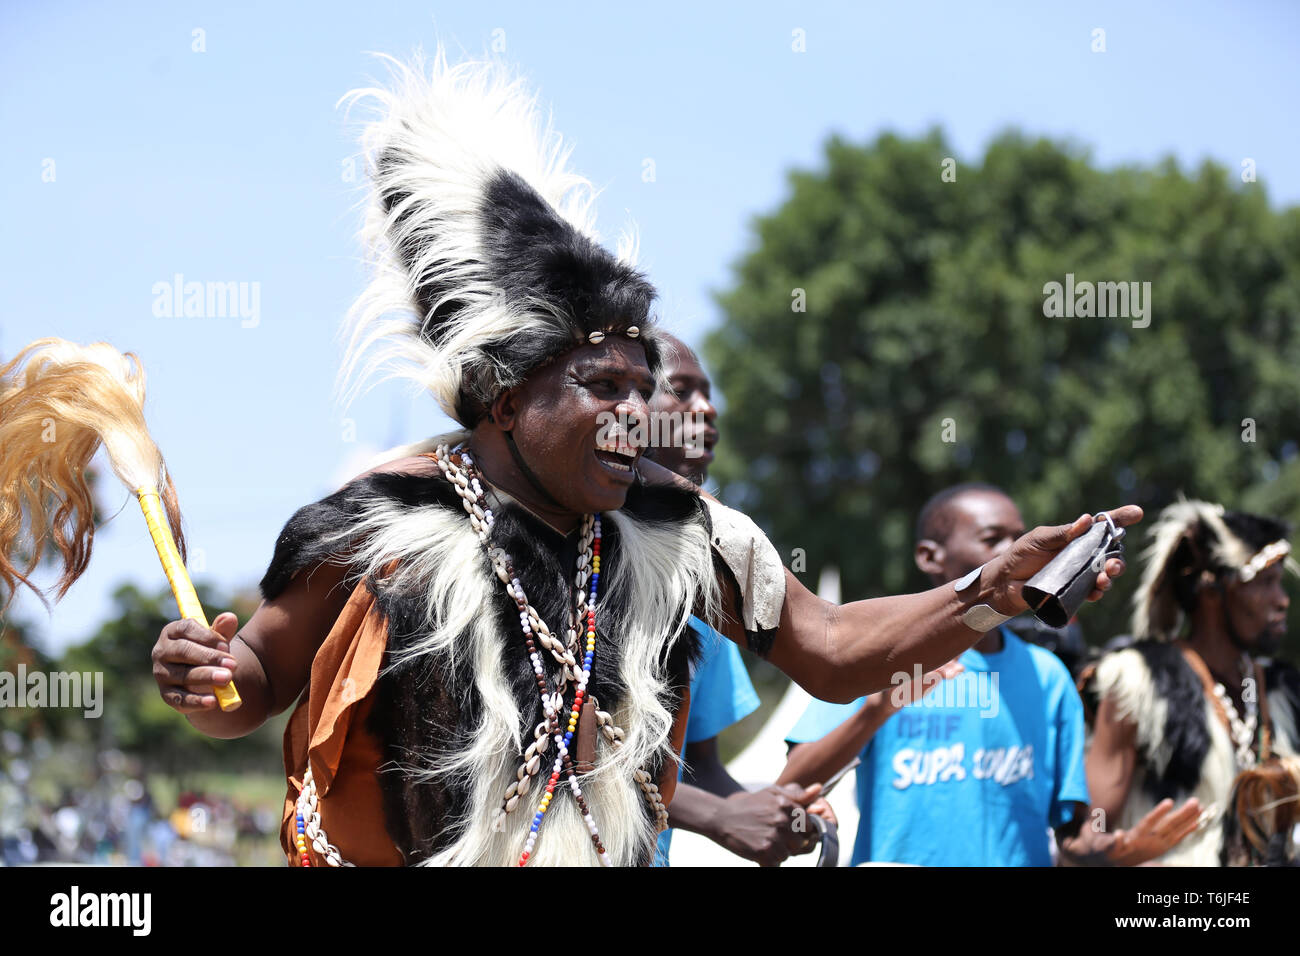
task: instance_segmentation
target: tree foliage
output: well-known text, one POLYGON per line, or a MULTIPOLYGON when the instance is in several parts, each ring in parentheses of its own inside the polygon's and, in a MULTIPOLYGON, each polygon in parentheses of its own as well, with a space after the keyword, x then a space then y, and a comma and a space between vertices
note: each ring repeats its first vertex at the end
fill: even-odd
MULTIPOLYGON (((1066 522, 1083 512, 1135 501, 1152 514, 1180 492, 1300 520, 1300 462, 1296 456, 1300 398, 1300 209, 1272 210, 1261 184, 1235 182, 1233 173, 1210 162, 1186 172, 1170 159, 1149 168, 1098 169, 1084 149, 1009 132, 992 142, 979 165, 957 164, 955 181, 944 181, 944 160, 954 155, 938 130, 915 140, 886 134, 865 147, 834 137, 826 143, 823 168, 791 172, 786 201, 753 222, 751 249, 737 262, 731 287, 717 295, 725 320, 706 340, 704 354, 726 403, 719 422, 723 439, 713 472, 725 499, 761 522, 788 561, 801 548, 810 587, 825 564, 840 567, 845 600, 924 587, 910 557, 915 517, 928 495, 958 481, 995 482, 1012 494, 1029 524, 1066 522), (1139 329, 1127 318, 1047 318, 1044 288, 1071 273, 1079 282, 1151 282, 1150 325, 1139 329)), ((1101 606, 1084 610, 1082 625, 1094 643, 1126 630, 1141 533, 1129 542, 1130 573, 1101 606)))

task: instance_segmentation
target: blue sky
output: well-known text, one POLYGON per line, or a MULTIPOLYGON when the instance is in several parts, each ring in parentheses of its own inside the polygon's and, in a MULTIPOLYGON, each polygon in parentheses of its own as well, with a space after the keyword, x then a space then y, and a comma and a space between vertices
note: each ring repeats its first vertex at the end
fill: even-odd
MULTIPOLYGON (((112 344, 139 353, 149 374, 148 419, 177 481, 190 538, 208 577, 226 588, 257 582, 282 523, 297 507, 332 491, 377 450, 434 433, 445 424, 432 401, 389 384, 344 410, 332 401, 339 321, 362 284, 356 245, 355 185, 343 177, 355 130, 333 104, 382 70, 366 51, 404 56, 420 44, 480 55, 496 40, 552 106, 555 124, 575 146, 574 165, 603 189, 599 221, 609 237, 634 220, 667 324, 693 344, 718 318, 709 292, 728 283, 730 264, 747 248, 749 220, 782 200, 787 169, 817 165, 821 144, 832 131, 862 142, 889 128, 909 135, 942 125, 961 160, 976 158, 991 137, 1008 126, 1085 143, 1103 166, 1175 155, 1187 166, 1209 156, 1235 169, 1248 156, 1275 206, 1300 202, 1300 10, 1287 3, 714 4, 334 3, 190 3, 78 4, 29 0, 0 6, 0 187, 5 215, 0 240, 0 357, 45 334, 112 344), (259 283, 259 319, 157 317, 153 289, 179 274, 187 281, 259 283), (1105 30, 1105 53, 1091 52, 1095 28, 1105 30), (644 160, 654 161, 655 180, 643 182, 644 160), (804 52, 792 50, 795 30, 803 30, 804 52)), ((137 508, 129 504, 97 537, 93 565, 50 618, 25 595, 16 606, 55 648, 86 638, 108 610, 111 587, 127 578, 152 588, 164 583, 137 508)), ((115 512, 128 495, 109 478, 101 502, 115 512)), ((142 635, 142 663, 154 635, 142 635)))

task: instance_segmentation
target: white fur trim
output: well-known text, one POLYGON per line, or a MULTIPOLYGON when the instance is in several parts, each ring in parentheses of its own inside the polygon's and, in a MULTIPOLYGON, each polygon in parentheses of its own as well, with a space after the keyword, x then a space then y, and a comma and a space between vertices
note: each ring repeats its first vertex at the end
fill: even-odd
MULTIPOLYGON (((1098 666, 1096 676, 1099 697, 1113 699, 1119 719, 1132 721, 1136 725, 1139 756, 1118 826, 1126 830, 1138 823, 1157 803, 1143 787, 1147 772, 1159 776, 1167 766, 1171 753, 1164 741, 1164 729, 1169 703, 1156 693, 1152 674, 1140 653, 1130 648, 1107 655, 1098 666), (1140 753, 1155 753, 1150 767, 1144 766, 1140 753)), ((1210 738, 1210 747, 1203 762, 1197 786, 1190 796, 1196 798, 1203 809, 1211 808, 1211 819, 1204 829, 1194 833, 1158 860, 1165 865, 1198 866, 1218 866, 1223 839, 1223 819, 1236 775, 1235 753, 1230 736, 1220 720, 1211 701, 1202 695, 1210 738)))
MULTIPOLYGON (((407 773, 468 788, 471 808, 449 847, 419 862, 432 865, 515 865, 531 823, 531 809, 526 803, 504 818, 502 829, 494 829, 497 812, 524 748, 524 718, 503 677, 502 642, 523 640, 518 632, 501 634, 480 610, 492 601, 500 581, 481 572, 482 547, 465 516, 440 505, 405 507, 377 498, 345 534, 358 535, 363 544, 348 558, 368 576, 380 577, 380 569, 395 557, 401 564, 384 586, 424 597, 426 635, 403 653, 401 661, 436 652, 467 658, 483 703, 482 718, 469 749, 437 767, 406 766, 407 773)), ((605 515, 619 530, 624 555, 604 582, 608 596, 627 601, 626 617, 601 624, 619 637, 622 660, 618 671, 626 690, 613 718, 626 734, 618 751, 599 739, 595 770, 583 779, 583 790, 611 859, 618 865, 639 865, 653 849, 656 835, 632 772, 655 757, 670 758, 673 717, 667 706, 670 688, 659 663, 667 636, 678 632, 695 609, 712 618, 720 602, 703 519, 670 528, 643 521, 623 512, 605 515)), ((539 865, 599 865, 586 826, 571 795, 561 792, 553 802, 530 862, 539 865)))
POLYGON ((1285 540, 1278 540, 1267 545, 1252 557, 1239 571, 1240 581, 1249 582, 1260 572, 1279 559, 1287 556, 1291 550, 1289 542, 1285 540))

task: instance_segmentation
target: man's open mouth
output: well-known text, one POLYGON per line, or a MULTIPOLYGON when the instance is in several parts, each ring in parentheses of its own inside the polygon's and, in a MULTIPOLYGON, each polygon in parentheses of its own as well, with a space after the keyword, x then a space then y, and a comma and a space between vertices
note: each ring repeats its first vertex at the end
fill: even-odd
POLYGON ((686 449, 686 458, 691 459, 701 459, 708 463, 714 459, 714 448, 718 439, 718 433, 715 429, 710 428, 695 433, 684 439, 684 445, 686 449))
POLYGON ((639 454, 638 450, 629 445, 615 442, 598 442, 595 451, 596 458, 604 465, 615 472, 626 473, 630 474, 639 454))

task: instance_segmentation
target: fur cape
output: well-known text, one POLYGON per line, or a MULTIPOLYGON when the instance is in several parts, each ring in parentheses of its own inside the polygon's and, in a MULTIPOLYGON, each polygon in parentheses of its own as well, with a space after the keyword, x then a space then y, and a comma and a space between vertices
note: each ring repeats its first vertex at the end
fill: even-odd
POLYGON ((1096 668, 1094 689, 1097 701, 1109 697, 1116 703, 1119 717, 1136 724, 1138 764, 1117 829, 1131 828, 1162 799, 1171 798, 1178 802, 1195 796, 1203 808, 1211 808, 1212 819, 1206 828, 1191 835, 1159 860, 1166 865, 1218 866, 1223 839, 1224 816, 1237 772, 1233 744, 1196 674, 1175 644, 1157 641, 1142 641, 1103 657, 1096 668))
MULTIPOLYGON (((440 475, 378 473, 359 478, 331 496, 299 510, 285 526, 260 587, 267 601, 282 593, 296 572, 324 561, 348 566, 350 581, 365 581, 387 621, 388 642, 367 729, 382 742, 386 762, 381 777, 387 830, 408 863, 512 865, 523 847, 539 785, 500 825, 493 822, 543 714, 514 603, 494 574, 453 487, 440 475)), ((744 616, 734 578, 712 549, 710 517, 699 496, 684 489, 636 484, 622 509, 603 515, 601 592, 597 604, 597 641, 589 689, 626 735, 620 749, 599 740, 594 770, 581 776, 583 791, 614 863, 633 866, 649 860, 656 836, 654 821, 632 773, 643 765, 655 778, 672 755, 668 738, 688 677, 696 640, 687 620, 693 612, 717 622, 720 604, 718 581, 731 584, 732 607, 744 616)), ((507 496, 488 493, 496 518, 490 542, 510 554, 531 603, 557 634, 567 626, 579 533, 562 536, 507 496)), ((585 824, 565 784, 549 809, 531 860, 537 864, 580 865, 597 863, 585 824)), ((751 648, 764 652, 772 635, 747 631, 751 648)), ((548 683, 554 688, 559 666, 543 651, 548 683)), ((555 750, 552 742, 538 771, 544 783, 555 750)))

